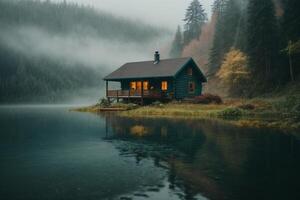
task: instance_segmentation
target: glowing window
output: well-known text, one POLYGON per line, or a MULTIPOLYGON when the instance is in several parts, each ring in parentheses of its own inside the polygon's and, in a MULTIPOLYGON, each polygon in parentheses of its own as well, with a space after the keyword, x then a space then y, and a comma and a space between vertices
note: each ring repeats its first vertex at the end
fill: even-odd
POLYGON ((165 91, 168 89, 168 82, 166 81, 162 81, 161 84, 161 88, 164 92, 165 91))
MULTIPOLYGON (((141 90, 142 88, 142 82, 140 81, 132 81, 134 82, 130 82, 130 89, 133 90, 141 90)), ((148 90, 149 88, 149 83, 150 82, 147 81, 143 82, 143 86, 144 90, 148 90)))
POLYGON ((149 83, 150 82, 147 81, 143 82, 143 86, 144 90, 148 90, 149 88, 149 83))
POLYGON ((136 82, 137 88, 137 90, 141 90, 142 88, 142 83, 143 82, 140 81, 136 82))
POLYGON ((136 82, 130 82, 130 89, 132 90, 136 90, 136 82))

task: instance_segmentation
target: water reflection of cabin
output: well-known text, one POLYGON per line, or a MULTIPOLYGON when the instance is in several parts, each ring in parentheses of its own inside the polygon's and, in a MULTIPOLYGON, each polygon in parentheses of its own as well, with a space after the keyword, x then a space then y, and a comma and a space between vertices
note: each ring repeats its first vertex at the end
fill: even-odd
POLYGON ((106 95, 108 99, 114 99, 134 100, 138 100, 142 103, 146 100, 169 100, 174 99, 178 100, 188 98, 192 98, 201 95, 202 91, 202 83, 206 82, 206 78, 192 58, 181 58, 160 60, 160 56, 158 52, 155 52, 154 61, 137 62, 127 63, 122 66, 121 67, 104 78, 106 82, 106 95), (108 81, 115 82, 119 82, 121 86, 121 90, 108 90, 108 81))

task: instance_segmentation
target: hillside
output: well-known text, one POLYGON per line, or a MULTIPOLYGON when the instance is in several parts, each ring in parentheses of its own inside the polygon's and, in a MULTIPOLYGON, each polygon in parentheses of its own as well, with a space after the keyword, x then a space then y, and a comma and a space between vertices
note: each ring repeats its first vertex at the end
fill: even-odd
POLYGON ((139 23, 116 17, 110 14, 100 12, 90 7, 82 6, 76 4, 66 3, 53 3, 50 1, 34 1, 0 0, 0 18, 1 26, 26 26, 30 25, 36 26, 54 34, 65 34, 94 35, 103 38, 122 40, 126 40, 144 42, 152 39, 160 35, 160 30, 150 26, 139 23))
POLYGON ((120 56, 123 60, 126 58, 128 50, 123 47, 132 48, 133 45, 137 45, 149 43, 155 38, 159 37, 166 32, 165 30, 128 20, 115 17, 110 14, 102 13, 90 7, 64 3, 53 3, 49 1, 16 1, 0 0, 0 23, 1 27, 0 36, 0 102, 5 103, 28 102, 58 102, 79 95, 77 91, 96 89, 100 90, 102 86, 102 77, 110 71, 109 68, 119 64, 118 58, 114 57, 118 52, 124 51, 125 57, 120 56), (114 50, 114 55, 110 52, 114 50))
POLYGON ((207 76, 208 82, 205 86, 205 92, 210 93, 214 93, 224 97, 245 98, 251 98, 265 96, 269 94, 280 94, 287 91, 292 90, 291 87, 299 82, 300 46, 300 0, 214 0, 210 19, 203 17, 207 15, 199 0, 193 0, 186 11, 186 17, 187 19, 182 31, 178 28, 172 44, 172 49, 177 50, 177 56, 193 56, 207 76), (194 30, 200 30, 196 35, 194 30))

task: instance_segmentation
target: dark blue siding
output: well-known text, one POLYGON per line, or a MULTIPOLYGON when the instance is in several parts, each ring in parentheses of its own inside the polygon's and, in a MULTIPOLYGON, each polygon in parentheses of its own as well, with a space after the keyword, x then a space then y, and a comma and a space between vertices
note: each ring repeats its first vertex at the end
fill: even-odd
POLYGON ((202 82, 198 73, 200 73, 194 68, 197 67, 192 64, 189 65, 186 65, 177 75, 175 79, 176 91, 176 97, 177 99, 190 98, 201 95, 202 93, 202 82), (189 93, 189 82, 194 82, 195 84, 195 89, 194 93, 189 93), (193 71, 191 76, 188 73, 188 68, 192 68, 193 71))

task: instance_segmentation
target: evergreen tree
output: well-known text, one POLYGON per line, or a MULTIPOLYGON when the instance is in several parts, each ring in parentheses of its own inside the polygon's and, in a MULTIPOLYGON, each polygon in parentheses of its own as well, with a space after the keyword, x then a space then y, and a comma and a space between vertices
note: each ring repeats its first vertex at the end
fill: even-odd
POLYGON ((246 48, 247 42, 246 43, 247 37, 247 14, 246 14, 248 2, 250 0, 236 0, 236 4, 239 8, 239 20, 238 20, 236 29, 234 42, 233 44, 233 48, 240 50, 243 52, 246 52, 246 48))
POLYGON ((250 0, 248 5, 248 9, 247 38, 247 51, 249 58, 249 66, 252 70, 256 77, 260 80, 264 80, 269 81, 276 72, 276 61, 275 63, 276 56, 279 51, 277 41, 278 43, 277 30, 277 20, 275 16, 275 12, 274 5, 272 0, 250 0))
POLYGON ((210 55, 209 72, 213 74, 219 69, 223 59, 226 53, 233 47, 237 46, 239 37, 240 36, 242 11, 240 6, 237 0, 215 0, 213 7, 213 11, 217 18, 214 38, 213 45, 210 55))
POLYGON ((188 8, 187 8, 185 17, 184 21, 185 21, 184 39, 184 43, 185 45, 189 43, 191 40, 196 39, 198 38, 201 33, 202 26, 204 25, 207 20, 207 15, 202 7, 202 6, 198 0, 193 0, 188 8))
POLYGON ((212 6, 212 12, 215 13, 222 13, 226 5, 227 0, 215 0, 212 6))
POLYGON ((287 41, 290 40, 294 42, 300 39, 300 1, 298 0, 283 0, 284 9, 284 13, 282 23, 283 30, 285 34, 285 37, 287 41))
POLYGON ((224 53, 222 48, 223 46, 224 40, 222 37, 223 32, 224 28, 224 12, 226 5, 227 0, 215 0, 213 6, 213 14, 216 15, 216 23, 214 36, 213 41, 213 45, 210 53, 209 64, 209 73, 215 73, 220 65, 221 64, 222 56, 224 53))
POLYGON ((282 35, 282 41, 281 49, 285 48, 285 58, 286 63, 283 64, 290 66, 287 68, 286 66, 285 71, 289 71, 290 77, 289 81, 290 80, 294 80, 296 79, 298 74, 300 74, 300 56, 299 58, 300 53, 299 51, 295 51, 296 47, 299 47, 300 41, 300 1, 298 0, 283 0, 283 4, 284 12, 282 19, 282 24, 281 22, 282 27, 281 31, 282 35))
POLYGON ((171 58, 172 57, 180 57, 182 52, 183 46, 183 39, 181 30, 180 26, 178 26, 175 36, 175 37, 173 41, 170 53, 171 58))

